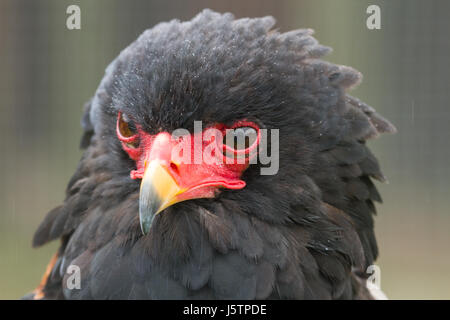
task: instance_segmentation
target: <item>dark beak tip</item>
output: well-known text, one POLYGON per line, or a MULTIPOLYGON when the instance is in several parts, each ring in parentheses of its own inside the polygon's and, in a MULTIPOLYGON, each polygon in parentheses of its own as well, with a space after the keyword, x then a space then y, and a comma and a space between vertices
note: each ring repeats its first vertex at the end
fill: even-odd
POLYGON ((148 219, 142 220, 142 218, 140 222, 141 228, 141 232, 142 230, 143 235, 147 235, 149 232, 150 231, 153 219, 150 222, 148 219))
POLYGON ((149 230, 145 226, 141 224, 141 229, 142 233, 144 236, 147 235, 149 230))

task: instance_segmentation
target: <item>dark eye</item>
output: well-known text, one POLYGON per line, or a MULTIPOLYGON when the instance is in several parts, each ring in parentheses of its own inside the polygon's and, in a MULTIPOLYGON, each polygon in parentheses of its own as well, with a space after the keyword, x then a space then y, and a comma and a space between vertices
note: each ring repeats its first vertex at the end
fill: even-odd
POLYGON ((127 115, 120 113, 119 116, 118 122, 118 126, 119 132, 122 137, 127 138, 131 137, 137 134, 137 131, 133 121, 129 119, 127 115))
POLYGON ((258 134, 256 129, 252 127, 240 127, 233 129, 227 129, 224 137, 223 144, 237 151, 242 151, 247 149, 255 143, 258 137, 258 134))
POLYGON ((119 139, 124 142, 127 147, 132 148, 137 148, 139 144, 138 133, 135 123, 124 113, 119 113, 118 117, 117 126, 117 131, 119 139))

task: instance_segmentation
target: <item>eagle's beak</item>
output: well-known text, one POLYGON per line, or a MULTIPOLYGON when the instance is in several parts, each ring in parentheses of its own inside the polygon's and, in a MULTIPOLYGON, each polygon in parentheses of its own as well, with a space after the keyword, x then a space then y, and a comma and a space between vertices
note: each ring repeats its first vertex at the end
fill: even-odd
POLYGON ((145 235, 148 233, 156 215, 166 208, 183 200, 177 199, 178 195, 182 194, 185 190, 179 186, 163 165, 157 160, 152 160, 145 169, 140 188, 139 209, 140 223, 142 231, 145 235))

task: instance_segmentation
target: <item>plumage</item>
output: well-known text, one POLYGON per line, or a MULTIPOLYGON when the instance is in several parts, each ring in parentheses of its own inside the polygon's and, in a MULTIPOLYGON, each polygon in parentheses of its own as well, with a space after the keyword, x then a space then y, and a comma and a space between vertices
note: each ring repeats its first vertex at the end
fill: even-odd
POLYGON ((376 259, 378 252, 373 227, 374 201, 382 201, 371 179, 384 180, 376 159, 366 145, 366 140, 385 132, 394 132, 395 128, 366 104, 347 94, 348 90, 359 83, 362 75, 349 67, 334 65, 321 59, 330 49, 318 44, 309 29, 281 33, 274 29, 275 20, 271 17, 235 20, 232 14, 219 14, 206 9, 188 22, 173 21, 160 24, 146 31, 110 64, 93 98, 86 104, 82 124, 84 130, 81 145, 85 150, 77 169, 68 185, 65 202, 49 213, 37 230, 33 242, 36 247, 56 239, 62 240, 50 277, 46 278, 42 289, 29 296, 34 298, 99 299, 345 299, 371 298, 364 285, 365 269, 376 259), (193 120, 201 120, 204 126, 215 123, 230 124, 242 119, 253 121, 262 128, 279 129, 279 172, 274 175, 259 175, 260 164, 250 165, 241 175, 247 186, 239 190, 223 189, 213 198, 194 199, 177 203, 157 215, 148 234, 142 235, 139 219, 139 179, 132 179, 129 172, 137 168, 115 134, 118 111, 131 115, 144 132, 154 135, 182 128, 193 131, 193 120), (67 289, 68 265, 78 265, 81 270, 81 289, 67 289))

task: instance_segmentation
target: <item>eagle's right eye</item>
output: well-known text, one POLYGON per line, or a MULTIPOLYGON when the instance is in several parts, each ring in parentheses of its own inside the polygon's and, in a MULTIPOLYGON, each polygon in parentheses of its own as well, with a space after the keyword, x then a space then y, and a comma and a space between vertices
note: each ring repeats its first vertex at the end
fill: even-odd
POLYGON ((139 140, 138 131, 135 124, 125 113, 119 112, 118 116, 117 125, 117 134, 119 139, 124 143, 126 147, 131 148, 137 148, 139 145, 139 140))

